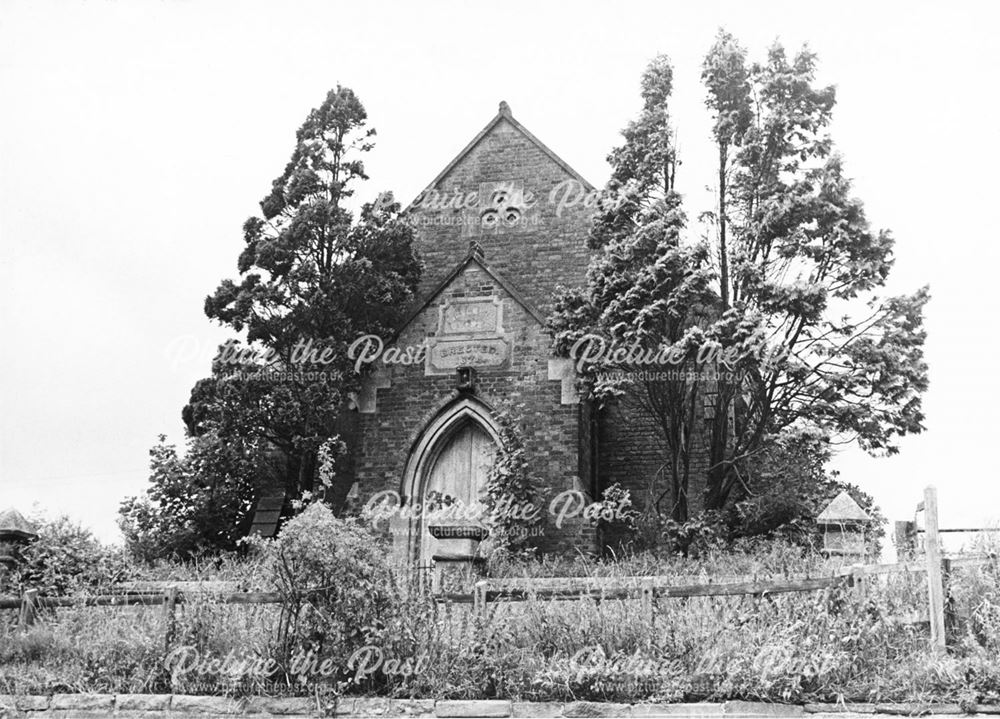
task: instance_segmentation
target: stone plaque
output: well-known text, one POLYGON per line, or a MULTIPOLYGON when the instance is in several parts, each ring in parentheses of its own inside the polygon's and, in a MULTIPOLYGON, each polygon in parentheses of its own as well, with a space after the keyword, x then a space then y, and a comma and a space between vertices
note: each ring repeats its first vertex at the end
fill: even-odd
POLYGON ((440 320, 439 335, 465 334, 489 334, 494 335, 500 332, 500 305, 492 298, 484 299, 449 302, 442 307, 440 320))
POLYGON ((430 345, 427 357, 426 374, 453 374, 458 367, 488 368, 499 368, 509 365, 511 344, 504 338, 462 339, 432 339, 428 341, 430 345))
POLYGON ((452 375, 459 367, 471 367, 481 369, 503 369, 510 366, 512 351, 512 337, 503 331, 503 301, 495 296, 465 298, 461 297, 451 298, 440 306, 437 332, 427 338, 427 351, 425 365, 425 375, 452 375))

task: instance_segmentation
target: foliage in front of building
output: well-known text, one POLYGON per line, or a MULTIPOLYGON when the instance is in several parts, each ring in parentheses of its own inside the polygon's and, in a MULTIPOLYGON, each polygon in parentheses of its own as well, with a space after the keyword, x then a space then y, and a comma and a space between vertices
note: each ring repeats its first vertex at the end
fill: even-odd
POLYGON ((490 533, 487 545, 493 553, 504 555, 525 550, 529 545, 531 527, 536 526, 544 517, 541 512, 533 511, 545 499, 537 489, 541 484, 536 477, 532 476, 520 425, 522 408, 510 403, 493 407, 494 416, 500 429, 500 441, 495 458, 488 475, 484 500, 486 519, 484 523, 490 533))
MULTIPOLYGON (((17 612, 0 612, 0 694, 48 694, 52 691, 305 696, 331 703, 338 696, 384 696, 438 699, 510 699, 532 701, 719 701, 735 699, 781 702, 907 702, 1000 703, 1000 583, 992 567, 963 568, 951 577, 956 623, 951 651, 944 656, 929 649, 926 628, 904 619, 926 602, 926 577, 906 573, 868 584, 863 596, 851 588, 785 594, 656 599, 652 621, 640 611, 639 599, 553 601, 544 598, 492 603, 487 620, 477 619, 468 605, 439 606, 378 548, 379 537, 314 503, 293 522, 285 540, 266 540, 259 553, 210 561, 131 566, 142 578, 231 581, 245 591, 282 591, 285 604, 231 605, 212 594, 192 595, 177 613, 171 648, 166 645, 163 607, 69 607, 44 610, 28 631, 16 629, 17 612), (276 657, 273 674, 233 674, 221 662, 229 655, 229 669, 276 657), (176 662, 185 651, 187 670, 176 662)), ((750 538, 724 550, 712 547, 695 556, 641 554, 612 561, 583 557, 550 557, 541 561, 514 559, 491 566, 498 576, 528 578, 577 576, 578 581, 652 576, 693 577, 752 576, 759 581, 786 581, 789 575, 822 576, 834 567, 828 558, 784 541, 750 538)))
POLYGON ((118 523, 127 548, 136 558, 149 562, 170 558, 190 559, 208 552, 237 550, 240 539, 249 531, 254 501, 260 490, 281 470, 268 447, 257 437, 221 439, 217 433, 211 432, 190 439, 183 455, 161 435, 159 443, 150 450, 150 486, 144 496, 127 498, 120 506, 118 523))
MULTIPOLYGON (((134 553, 150 558, 175 554, 187 557, 204 550, 229 550, 249 529, 251 505, 262 488, 294 498, 318 489, 319 450, 341 447, 328 442, 342 430, 344 408, 361 380, 348 356, 348 347, 357 337, 368 334, 389 336, 412 298, 421 272, 412 244, 412 227, 400 219, 400 207, 387 192, 355 214, 347 206, 359 183, 368 180, 362 158, 373 147, 375 131, 368 126, 365 107, 349 88, 337 87, 311 112, 297 133, 293 156, 261 204, 261 214, 247 220, 243 228, 245 246, 238 260, 239 280, 225 280, 205 302, 206 315, 243 336, 221 346, 210 375, 196 384, 183 414, 188 436, 183 458, 170 448, 154 447, 151 485, 144 497, 130 499, 122 506, 122 527, 134 553)), ((346 495, 347 487, 337 487, 328 494, 346 495)))
POLYGON ((276 541, 256 540, 261 559, 283 598, 273 655, 277 667, 291 674, 294 661, 333 662, 337 669, 329 678, 332 683, 351 683, 345 659, 365 646, 382 642, 392 618, 397 612, 395 586, 386 555, 386 547, 359 521, 337 518, 323 502, 313 502, 287 522, 276 541))
POLYGON ((584 386, 597 403, 629 402, 642 408, 658 427, 669 492, 668 507, 654 503, 667 545, 683 548, 721 522, 731 536, 772 533, 784 524, 791 532, 832 486, 808 458, 786 451, 796 436, 809 436, 808 449, 827 459, 826 441, 852 441, 873 454, 895 454, 899 437, 922 431, 921 397, 927 387, 923 319, 927 288, 900 297, 883 294, 894 259, 891 233, 872 230, 828 133, 836 92, 815 83, 817 57, 805 48, 792 58, 776 43, 761 62, 749 63, 745 49, 730 35, 722 31, 704 60, 703 78, 718 157, 718 207, 700 215, 710 232, 697 242, 686 241, 682 197, 674 190, 678 165, 668 104, 674 80, 667 57, 654 59, 641 79, 643 110, 623 131, 624 143, 608 155, 613 171, 590 236, 595 252, 585 287, 564 289, 549 322, 558 352, 567 357, 586 335, 601 336, 610 346, 637 349, 633 359, 605 356, 582 367, 584 386), (700 452, 708 457, 703 478, 693 471, 700 452), (639 367, 634 357, 654 356, 664 358, 639 367), (662 375, 650 380, 636 370, 658 371, 662 375))
POLYGON ((421 268, 413 249, 413 228, 400 218, 400 207, 387 192, 375 202, 363 204, 356 216, 347 206, 361 182, 368 179, 362 158, 374 145, 375 130, 367 125, 367 112, 351 89, 338 86, 298 129, 294 154, 261 203, 261 215, 249 218, 243 226, 245 247, 238 260, 239 281, 225 280, 205 302, 206 315, 245 337, 248 344, 268 351, 268 363, 215 363, 212 377, 197 383, 183 415, 189 431, 194 437, 214 429, 220 436, 259 437, 274 447, 288 460, 284 488, 291 497, 314 487, 319 447, 337 432, 339 419, 350 393, 361 387, 347 348, 360 336, 370 334, 386 337, 394 331, 406 306, 412 301, 421 268))

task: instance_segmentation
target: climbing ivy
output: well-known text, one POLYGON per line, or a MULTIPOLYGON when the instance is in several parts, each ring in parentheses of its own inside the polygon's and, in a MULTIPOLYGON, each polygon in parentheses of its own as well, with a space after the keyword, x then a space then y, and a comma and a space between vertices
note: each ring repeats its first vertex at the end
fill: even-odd
POLYGON ((523 405, 509 402, 503 402, 494 407, 494 416, 499 427, 500 444, 486 483, 486 525, 490 532, 490 543, 493 552, 505 553, 514 552, 524 548, 530 535, 529 528, 541 520, 542 510, 535 487, 541 486, 530 473, 521 426, 523 419, 523 405))

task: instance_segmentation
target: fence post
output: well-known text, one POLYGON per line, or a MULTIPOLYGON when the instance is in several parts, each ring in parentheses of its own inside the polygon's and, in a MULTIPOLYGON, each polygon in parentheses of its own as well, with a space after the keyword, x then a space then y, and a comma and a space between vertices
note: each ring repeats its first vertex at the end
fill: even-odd
POLYGON ((946 645, 944 583, 939 538, 938 513, 936 489, 932 486, 928 486, 924 493, 925 529, 925 556, 927 567, 929 610, 932 649, 941 652, 946 651, 946 645))
POLYGON ((862 604, 867 600, 867 582, 865 581, 864 564, 856 564, 849 567, 849 586, 852 588, 855 601, 862 604))
POLYGON ((165 634, 165 651, 169 653, 175 637, 176 629, 176 606, 178 591, 177 587, 169 587, 164 592, 163 608, 166 627, 165 634))
POLYGON ((431 592, 435 594, 442 593, 443 591, 443 563, 432 560, 431 571, 431 592))
POLYGON ((486 581, 479 581, 474 586, 473 591, 474 613, 480 620, 485 619, 487 608, 486 581))
POLYGON ((23 592, 19 616, 19 629, 25 630, 34 624, 37 617, 38 605, 38 589, 28 589, 23 592))
POLYGON ((947 558, 942 558, 942 579, 944 602, 944 623, 946 642, 946 646, 948 638, 956 636, 956 628, 958 619, 954 600, 951 591, 952 560, 947 558))
POLYGON ((647 579, 642 582, 641 596, 643 616, 650 625, 652 625, 654 618, 653 589, 652 581, 647 579))

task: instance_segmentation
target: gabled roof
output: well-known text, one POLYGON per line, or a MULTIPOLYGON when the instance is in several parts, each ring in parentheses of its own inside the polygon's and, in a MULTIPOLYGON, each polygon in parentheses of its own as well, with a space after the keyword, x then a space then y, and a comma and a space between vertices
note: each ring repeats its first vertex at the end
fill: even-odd
POLYGON ((471 264, 475 264, 479 267, 505 291, 518 304, 541 325, 545 326, 545 319, 542 315, 526 297, 501 275, 489 266, 485 261, 481 246, 473 240, 470 245, 468 254, 427 296, 420 304, 411 311, 400 325, 391 341, 394 342, 408 325, 427 308, 442 291, 471 264))
MULTIPOLYGON (((433 180, 418 197, 435 188, 441 180, 501 122, 506 121, 572 177, 580 182, 587 191, 594 190, 593 186, 561 158, 531 133, 513 117, 509 105, 504 101, 500 101, 498 113, 473 139, 433 180)), ((406 208, 411 209, 417 198, 406 208)))
POLYGON ((0 539, 20 538, 21 539, 32 539, 38 536, 35 526, 27 520, 16 510, 9 508, 0 512, 0 539))
POLYGON ((871 517, 864 511, 846 491, 842 491, 816 518, 818 524, 834 524, 848 522, 859 522, 870 521, 871 517))

